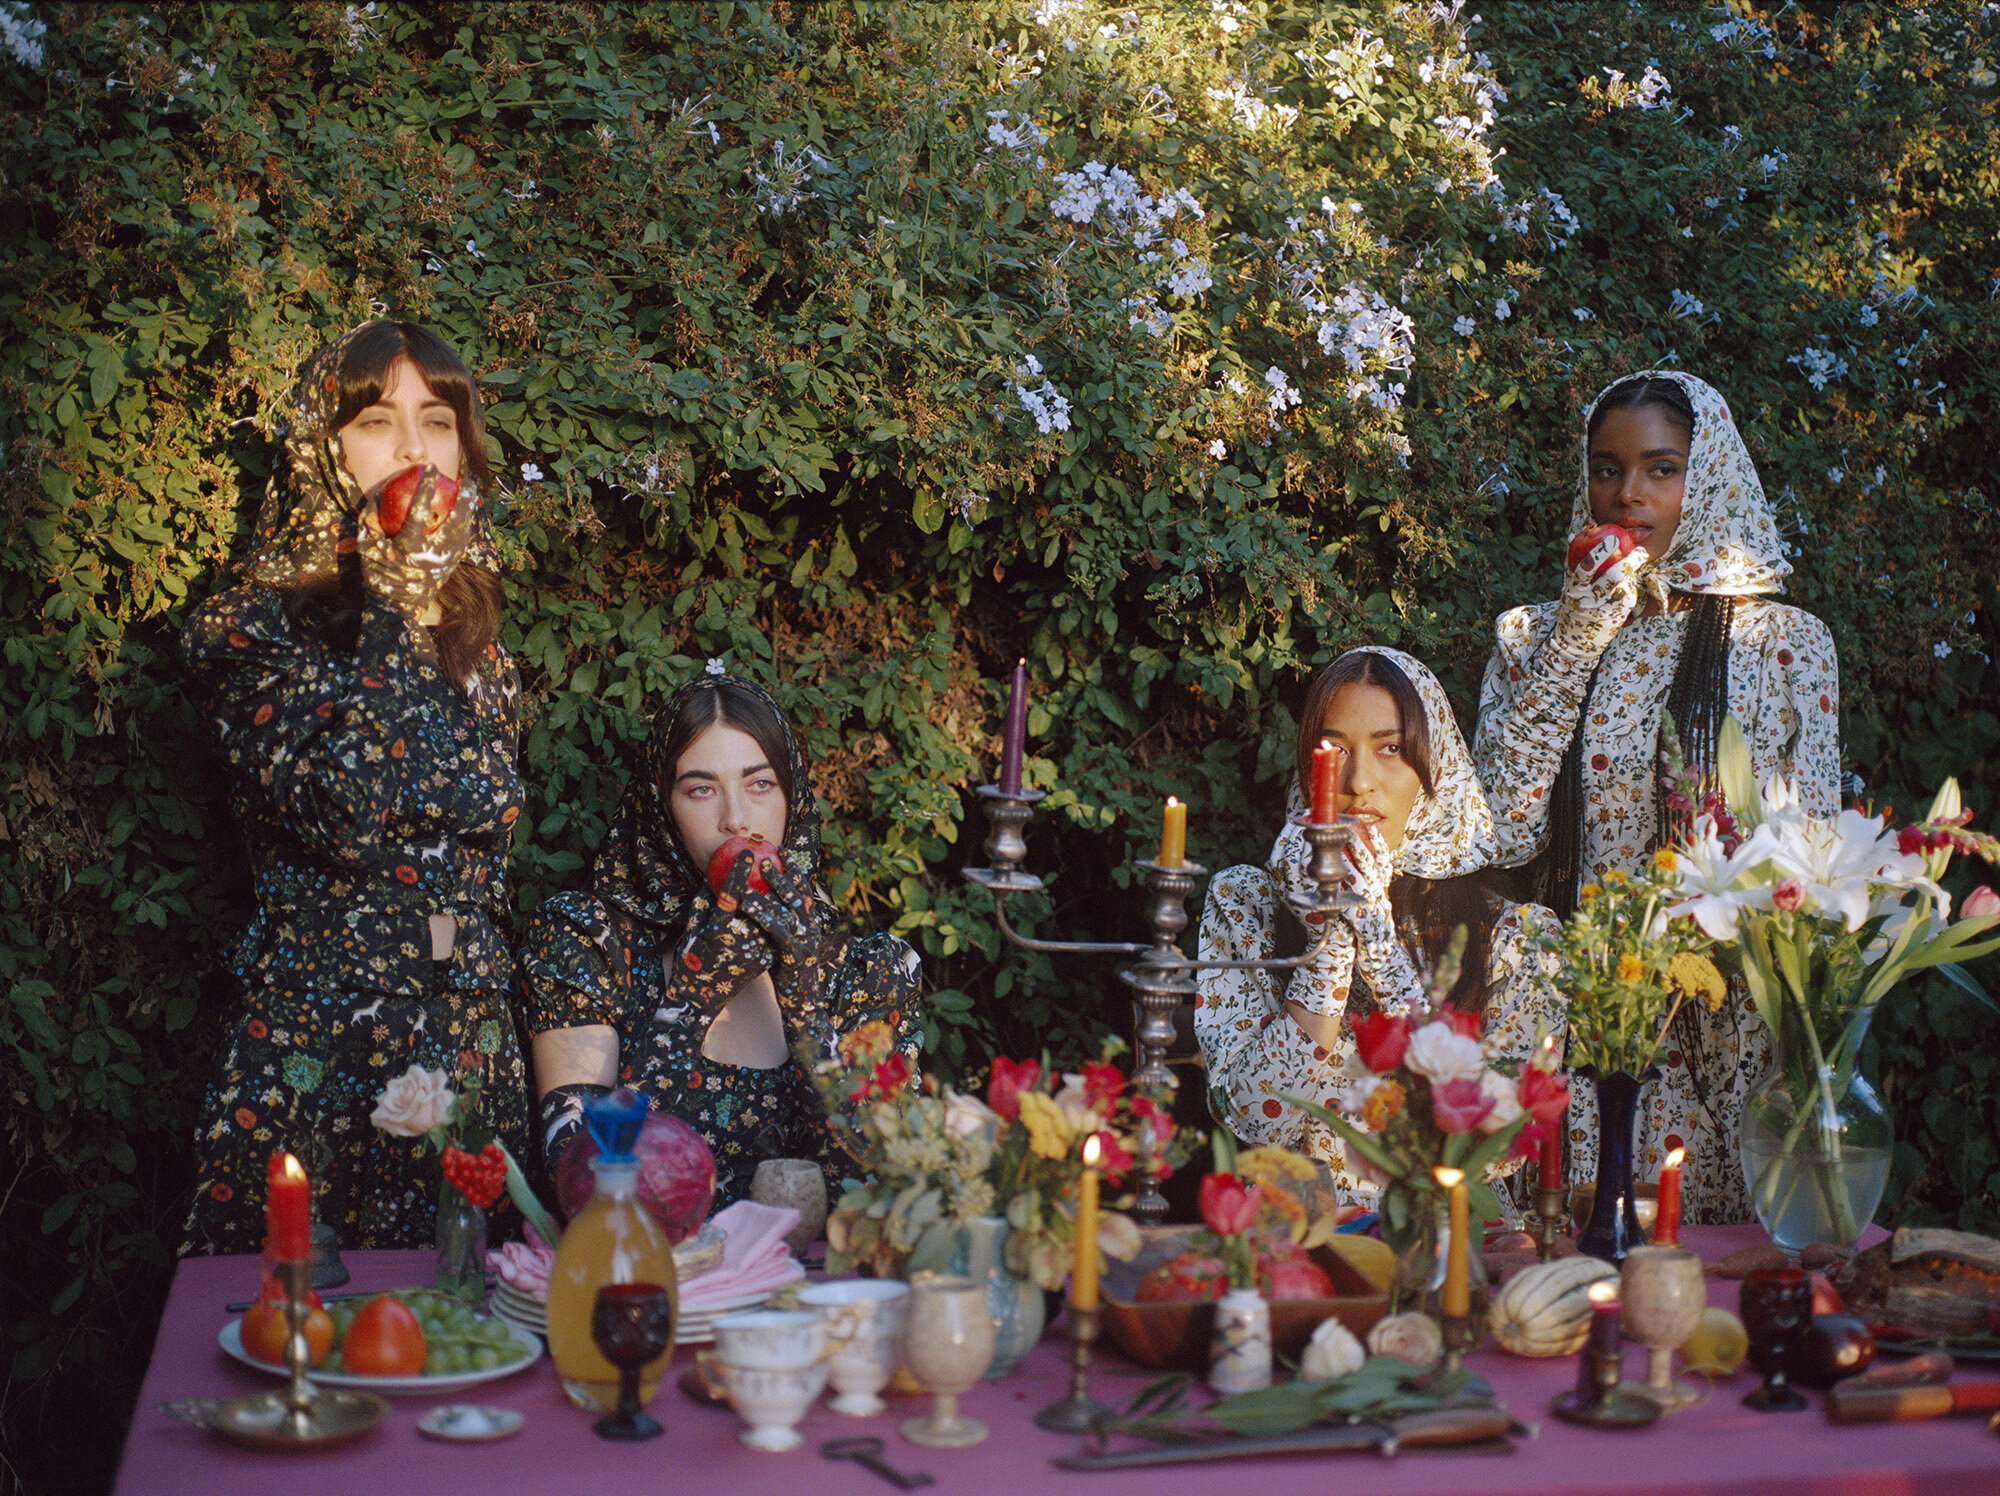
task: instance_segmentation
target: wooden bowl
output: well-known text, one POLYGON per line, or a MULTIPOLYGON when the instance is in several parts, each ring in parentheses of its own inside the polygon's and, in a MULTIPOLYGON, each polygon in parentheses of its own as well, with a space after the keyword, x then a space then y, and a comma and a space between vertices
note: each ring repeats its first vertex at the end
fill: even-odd
MULTIPOLYGON (((1145 1368, 1206 1372, 1210 1363, 1214 1305, 1206 1302, 1134 1302, 1131 1296, 1146 1273, 1189 1248, 1193 1226, 1141 1227, 1145 1245, 1132 1263, 1105 1263, 1100 1321, 1110 1342, 1128 1359, 1145 1368)), ((1333 1297, 1275 1302, 1270 1306, 1274 1354, 1297 1362, 1315 1329, 1328 1318, 1337 1318, 1359 1338, 1388 1312, 1388 1298, 1329 1247, 1322 1246, 1310 1254, 1334 1284, 1333 1297)))

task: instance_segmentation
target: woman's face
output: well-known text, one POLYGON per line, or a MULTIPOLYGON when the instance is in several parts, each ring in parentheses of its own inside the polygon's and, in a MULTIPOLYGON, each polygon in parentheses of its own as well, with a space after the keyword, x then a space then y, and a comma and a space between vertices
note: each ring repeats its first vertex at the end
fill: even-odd
POLYGON ((1589 448, 1589 498, 1593 517, 1599 524, 1614 523, 1627 530, 1656 563, 1667 557, 1680 524, 1690 437, 1668 407, 1657 403, 1613 408, 1601 420, 1589 448))
POLYGON ((415 464, 428 464, 454 480, 459 476, 462 454, 456 414, 451 405, 434 394, 413 362, 405 355, 390 363, 380 397, 338 430, 346 467, 364 492, 370 492, 387 479, 415 464))
POLYGON ((1420 776, 1404 755, 1403 723, 1394 697, 1383 687, 1355 680, 1340 688, 1330 701, 1319 725, 1320 734, 1342 751, 1336 810, 1375 826, 1386 847, 1393 850, 1402 844, 1409 816, 1424 792, 1420 776))
POLYGON ((671 786, 665 786, 672 821, 697 869, 705 870, 714 853, 732 836, 760 837, 775 844, 783 841, 789 810, 777 772, 753 736, 718 720, 701 733, 680 755, 671 786))

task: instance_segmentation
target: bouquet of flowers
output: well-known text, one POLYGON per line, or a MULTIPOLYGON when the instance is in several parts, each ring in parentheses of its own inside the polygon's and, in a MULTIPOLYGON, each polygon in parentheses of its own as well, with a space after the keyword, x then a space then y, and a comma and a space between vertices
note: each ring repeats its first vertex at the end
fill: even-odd
MULTIPOLYGON (((1186 1157, 1188 1145, 1157 1098, 1131 1089, 1110 1056, 1064 1076, 1035 1061, 995 1060, 984 1101, 924 1076, 918 1085, 906 1058, 890 1052, 888 1026, 870 1023, 842 1042, 845 1095, 860 1107, 847 1128, 847 1145, 868 1171, 868 1178, 848 1182, 828 1224, 829 1272, 845 1272, 864 1262, 882 1276, 898 1271, 931 1225, 1003 1213, 1009 1224, 1005 1266, 1048 1290, 1060 1286, 1074 1258, 1076 1201, 1085 1139, 1098 1137, 1103 1181, 1114 1190, 1137 1167, 1165 1174, 1186 1157)), ((1139 1250, 1138 1228, 1117 1207, 1130 1204, 1130 1197, 1111 1200, 1099 1219, 1099 1246, 1108 1255, 1127 1260, 1139 1250)))
POLYGON ((1684 1003, 1698 1000, 1712 1012, 1719 1010, 1727 994, 1723 977, 1706 953, 1710 943, 1699 924, 1676 905, 1682 886, 1679 859, 1672 849, 1661 848, 1637 879, 1613 869, 1598 883, 1581 888, 1576 912, 1561 926, 1537 932, 1536 943, 1554 958, 1568 1002, 1568 1061, 1572 1069, 1642 1076, 1662 1049, 1669 1027, 1684 1003))
POLYGON ((1852 1194, 1829 1178, 1842 1164, 1840 1105, 1852 1086, 1857 1055, 1877 1002, 1909 972, 1935 967, 1983 998, 1985 994, 1954 964, 1999 950, 2000 899, 1984 886, 1968 897, 1956 921, 1950 920, 1951 898, 1937 883, 1955 851, 2000 863, 2000 840, 1970 829, 1955 779, 1941 786, 1924 821, 1892 832, 1887 817, 1849 808, 1830 820, 1808 815, 1780 775, 1756 784, 1741 728, 1730 718, 1717 739, 1720 790, 1704 800, 1677 863, 1678 900, 1669 913, 1693 917, 1731 959, 1772 1036, 1784 1085, 1776 1094, 1780 1138, 1773 1157, 1754 1162, 1753 1202, 1768 1225, 1805 1180, 1794 1161, 1810 1155, 1813 1195, 1831 1233, 1850 1245, 1867 1215, 1857 1215, 1852 1194))
POLYGON ((529 1186, 523 1171, 499 1137, 479 1119, 479 1099, 482 1082, 477 1068, 470 1068, 454 1091, 449 1074, 413 1064, 380 1092, 370 1120, 377 1129, 394 1136, 425 1139, 439 1153, 442 1177, 479 1210, 493 1206, 503 1188, 534 1229, 551 1245, 561 1232, 529 1186))
POLYGON ((1211 1136, 1216 1170, 1203 1176, 1197 1201, 1205 1230, 1194 1233, 1192 1253, 1168 1266, 1184 1275, 1221 1277, 1229 1288, 1255 1287, 1271 1300, 1323 1297, 1333 1291, 1330 1281, 1308 1253, 1332 1238, 1344 1210, 1315 1209, 1317 1165, 1301 1155, 1270 1145, 1238 1151, 1231 1133, 1219 1127, 1211 1136), (1301 1196, 1304 1185, 1314 1204, 1301 1196))
POLYGON ((1437 1207, 1446 1197, 1433 1172, 1441 1165, 1464 1170, 1473 1220, 1501 1215, 1500 1201, 1482 1176, 1510 1153, 1531 1158, 1545 1135, 1560 1124, 1568 1103, 1566 1079, 1549 1067, 1527 1063, 1516 1074, 1489 1062, 1479 1039, 1480 1019, 1440 1003, 1421 1023, 1405 1015, 1371 1014, 1349 1021, 1356 1043, 1350 1078, 1338 1112, 1296 1097, 1288 1097, 1341 1136, 1353 1165, 1384 1184, 1380 1205, 1383 1237, 1401 1256, 1435 1244, 1437 1207))

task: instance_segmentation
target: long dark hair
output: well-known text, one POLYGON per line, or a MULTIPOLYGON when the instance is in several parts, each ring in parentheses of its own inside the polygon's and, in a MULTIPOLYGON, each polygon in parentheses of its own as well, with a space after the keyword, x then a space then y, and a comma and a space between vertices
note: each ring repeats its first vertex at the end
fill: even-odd
MULTIPOLYGON (((1468 935, 1461 972, 1446 998, 1453 1007, 1476 1014, 1484 1010, 1493 931, 1501 902, 1481 872, 1436 880, 1398 872, 1391 880, 1388 894, 1400 937, 1435 970, 1461 925, 1468 935)), ((1403 758, 1417 774, 1426 796, 1436 792, 1429 718, 1414 684, 1395 662, 1377 653, 1350 651, 1320 673, 1309 687, 1301 713, 1295 756, 1300 792, 1308 793, 1312 752, 1322 738, 1321 724, 1337 693, 1350 684, 1372 685, 1390 693, 1398 712, 1403 758)))
MULTIPOLYGON (((1688 623, 1666 703, 1687 769, 1703 791, 1714 786, 1717 733, 1728 710, 1728 648, 1736 599, 1706 593, 1691 596, 1688 623)), ((1582 748, 1584 723, 1597 679, 1594 671, 1550 796, 1548 845, 1531 866, 1533 895, 1562 919, 1574 913, 1581 879, 1583 831, 1582 748)), ((1586 448, 1610 410, 1653 405, 1661 407, 1693 438, 1697 417, 1683 387, 1673 379, 1640 375, 1616 383, 1601 397, 1587 421, 1586 448)), ((1660 781, 1666 768, 1665 743, 1655 740, 1655 825, 1650 844, 1654 849, 1672 840, 1677 831, 1660 781)))
MULTIPOLYGON (((789 811, 795 801, 789 728, 768 702, 750 690, 727 680, 717 682, 712 688, 690 692, 672 718, 660 727, 652 755, 664 781, 658 787, 661 805, 669 804, 681 756, 701 734, 717 723, 742 731, 756 742, 779 781, 789 811)), ((668 816, 669 826, 677 840, 679 834, 668 816)))
MULTIPOLYGON (((486 455, 483 408, 473 378, 453 349, 438 335, 412 322, 376 321, 359 330, 343 350, 338 375, 338 400, 329 430, 337 432, 382 397, 394 361, 407 356, 435 396, 449 404, 456 418, 463 468, 470 470, 485 493, 491 490, 494 476, 486 455)), ((442 620, 432 631, 441 665, 461 688, 467 687, 494 641, 505 596, 500 576, 485 566, 461 560, 437 595, 442 620)), ((357 550, 340 553, 334 573, 306 579, 289 590, 286 609, 295 624, 343 654, 354 650, 369 597, 357 550)))

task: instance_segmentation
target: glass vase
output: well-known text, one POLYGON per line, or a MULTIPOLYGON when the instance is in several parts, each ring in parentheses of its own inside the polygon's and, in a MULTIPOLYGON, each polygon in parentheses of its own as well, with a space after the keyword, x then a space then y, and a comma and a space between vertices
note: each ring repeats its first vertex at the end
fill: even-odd
POLYGON ((1637 1217, 1633 1185, 1638 1100, 1643 1084, 1659 1075, 1657 1067, 1649 1066, 1643 1073, 1579 1071, 1592 1077, 1598 1108, 1598 1142, 1596 1182, 1591 1218, 1576 1239, 1578 1251, 1619 1265, 1630 1249, 1647 1241, 1637 1217))
MULTIPOLYGON (((1397 1255, 1390 1287, 1390 1312, 1420 1311, 1437 1318, 1441 1313, 1442 1291, 1451 1244, 1446 1202, 1432 1192, 1409 1189, 1406 1227, 1399 1232, 1383 1227, 1383 1239, 1397 1255)), ((1483 1265, 1483 1233, 1478 1222, 1471 1222, 1468 1235, 1472 1238, 1468 1261, 1473 1314, 1483 1321, 1489 1291, 1483 1265)))
POLYGON ((442 1185, 437 1215, 435 1287, 477 1311, 484 1310, 487 1231, 486 1212, 468 1200, 458 1187, 446 1180, 442 1185))
MULTIPOLYGON (((1788 1014, 1773 1042, 1773 1067, 1746 1098, 1740 1123, 1740 1151, 1747 1192, 1759 1220, 1775 1244, 1793 1256, 1815 1243, 1850 1251, 1861 1230, 1869 1224, 1885 1190, 1893 1151, 1893 1124, 1878 1095, 1856 1068, 1843 1086, 1824 1052, 1816 1057, 1801 1027, 1788 1014)), ((1866 1011, 1857 1017, 1856 1050, 1873 1014, 1866 1011)))

